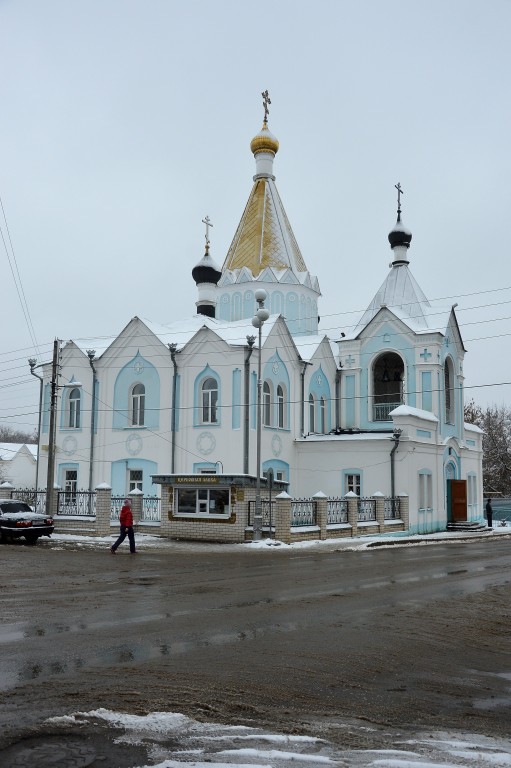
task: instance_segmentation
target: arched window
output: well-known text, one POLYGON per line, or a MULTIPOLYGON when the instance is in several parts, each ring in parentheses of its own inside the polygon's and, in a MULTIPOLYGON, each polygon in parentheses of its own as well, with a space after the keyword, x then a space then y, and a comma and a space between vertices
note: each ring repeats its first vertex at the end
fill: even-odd
POLYGON ((373 402, 373 421, 391 421, 390 412, 404 402, 404 379, 405 371, 403 359, 396 353, 390 351, 380 355, 373 363, 372 372, 373 402))
POLYGON ((284 390, 282 385, 278 385, 277 390, 277 425, 280 429, 285 427, 285 403, 284 390))
POLYGON ((262 418, 264 426, 271 426, 272 421, 271 416, 271 391, 269 382, 265 381, 263 384, 263 409, 262 418))
POLYGON ((320 402, 320 432, 325 435, 327 430, 326 427, 326 402, 324 397, 321 397, 320 402))
POLYGON ((79 388, 75 387, 70 391, 68 403, 69 404, 68 417, 68 428, 80 428, 80 413, 81 397, 79 388))
POLYGON ((218 386, 216 380, 210 377, 203 382, 201 390, 202 396, 202 423, 206 423, 211 424, 218 423, 218 386))
POLYGON ((315 402, 314 397, 311 393, 309 396, 309 432, 314 433, 316 428, 315 427, 315 402))
POLYGON ((131 426, 143 426, 145 422, 145 386, 139 382, 133 387, 131 395, 131 426))
POLYGON ((446 423, 454 424, 454 383, 453 368, 451 359, 447 357, 444 367, 444 384, 445 406, 445 419, 446 423))

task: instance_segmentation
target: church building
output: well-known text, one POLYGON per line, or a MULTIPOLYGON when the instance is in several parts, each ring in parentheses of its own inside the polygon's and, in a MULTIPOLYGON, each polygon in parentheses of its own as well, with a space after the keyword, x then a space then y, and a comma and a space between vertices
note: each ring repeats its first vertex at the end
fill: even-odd
MULTIPOLYGON (((279 143, 268 127, 268 101, 266 97, 263 127, 250 142, 256 169, 247 203, 221 267, 210 254, 209 220, 206 216, 206 252, 190 272, 198 288, 195 314, 163 326, 134 316, 116 337, 84 348, 72 340, 61 348, 55 443, 55 483, 71 493, 107 482, 116 496, 138 489, 148 496, 160 493, 152 478, 163 475, 210 474, 255 475, 272 471, 274 478, 285 482, 291 498, 309 498, 319 491, 331 498, 408 495, 410 533, 442 531, 453 518, 453 494, 466 494, 466 521, 482 520, 482 433, 477 427, 464 423, 463 363, 465 350, 454 307, 438 308, 429 302, 410 271, 412 233, 403 225, 399 184, 397 220, 388 236, 391 252, 390 270, 355 326, 334 340, 321 332, 319 319, 320 285, 301 252, 277 189, 274 169, 279 143), (260 388, 261 427, 258 431, 258 383, 260 388), (257 436, 260 440, 260 469, 257 464, 257 436)), ((45 366, 40 444, 40 477, 45 477, 48 452, 52 369, 45 366)), ((386 242, 374 267, 387 264, 386 242)))

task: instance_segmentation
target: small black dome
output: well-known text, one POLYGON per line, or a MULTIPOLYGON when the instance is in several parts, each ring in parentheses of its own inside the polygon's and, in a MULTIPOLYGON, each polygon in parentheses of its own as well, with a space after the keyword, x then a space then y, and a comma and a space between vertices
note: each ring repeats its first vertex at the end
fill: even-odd
POLYGON ((400 214, 398 214, 398 218, 396 224, 389 234, 388 237, 389 242, 392 249, 397 246, 404 246, 409 248, 412 237, 411 231, 406 228, 401 221, 400 214))
POLYGON ((207 249, 204 256, 192 270, 192 277, 196 283, 196 284, 209 283, 217 284, 222 274, 222 272, 211 257, 207 249))

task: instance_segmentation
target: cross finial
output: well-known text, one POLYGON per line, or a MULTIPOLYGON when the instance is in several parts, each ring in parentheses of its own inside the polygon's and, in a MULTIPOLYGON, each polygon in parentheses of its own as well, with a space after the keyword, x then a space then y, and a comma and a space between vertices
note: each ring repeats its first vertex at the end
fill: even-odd
POLYGON ((209 228, 213 226, 208 215, 201 222, 205 224, 206 228, 205 238, 206 242, 206 249, 209 249, 210 240, 209 237, 209 228))
POLYGON ((398 214, 402 213, 401 212, 401 195, 404 194, 404 193, 401 187, 401 185, 399 182, 394 186, 397 190, 398 194, 398 214))
POLYGON ((269 105, 271 104, 271 100, 269 96, 268 90, 264 90, 266 91, 262 92, 264 111, 264 122, 267 123, 269 111, 269 105))

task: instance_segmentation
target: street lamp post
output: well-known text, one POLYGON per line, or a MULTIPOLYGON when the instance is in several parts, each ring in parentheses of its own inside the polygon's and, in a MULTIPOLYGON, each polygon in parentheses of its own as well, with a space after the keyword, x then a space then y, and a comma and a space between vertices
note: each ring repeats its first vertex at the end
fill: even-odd
POLYGON ((257 421, 256 466, 256 490, 255 511, 253 523, 253 541, 260 541, 262 538, 262 515, 261 492, 261 441, 262 419, 262 405, 261 401, 262 387, 262 367, 261 363, 262 347, 262 327, 264 323, 269 317, 269 313, 264 304, 267 297, 267 292, 263 289, 258 289, 255 293, 255 298, 258 304, 258 308, 255 315, 252 320, 253 326, 258 329, 258 369, 257 392, 257 421))

